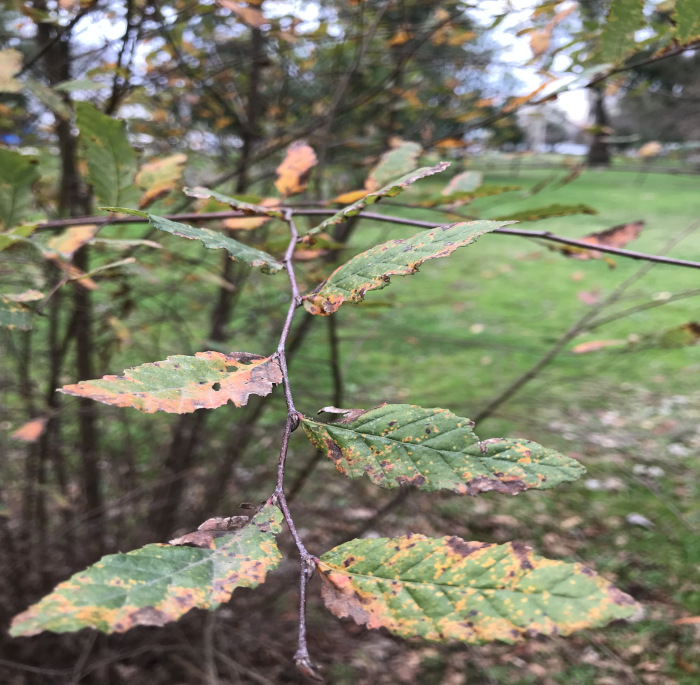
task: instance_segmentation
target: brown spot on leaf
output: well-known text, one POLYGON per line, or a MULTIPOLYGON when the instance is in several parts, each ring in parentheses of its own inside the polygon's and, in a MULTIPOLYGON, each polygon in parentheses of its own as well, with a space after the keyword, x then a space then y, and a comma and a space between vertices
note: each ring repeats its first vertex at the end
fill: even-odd
POLYGON ((395 479, 398 484, 401 485, 409 484, 414 486, 419 487, 427 483, 427 479, 423 475, 419 473, 411 477, 405 476, 397 476, 395 479))
POLYGON ((133 625, 143 625, 162 626, 172 619, 163 612, 153 607, 143 607, 129 615, 133 625))
MULTIPOLYGON (((466 557, 484 548, 490 546, 486 543, 473 541, 466 541, 461 538, 454 536, 446 538, 445 543, 451 550, 460 556, 466 557)), ((478 611, 474 611, 469 613, 472 615, 477 615, 478 611)))
POLYGON ((339 447, 333 440, 329 439, 325 439, 324 441, 328 455, 334 463, 338 466, 343 459, 342 451, 339 447))
POLYGON ((476 496, 482 492, 493 491, 505 494, 517 495, 527 489, 527 485, 520 480, 516 479, 507 481, 484 477, 478 477, 466 484, 466 494, 472 496, 476 496))
POLYGON ((529 558, 531 548, 522 542, 514 542, 510 545, 514 555, 517 559, 522 570, 532 570, 533 566, 529 558))

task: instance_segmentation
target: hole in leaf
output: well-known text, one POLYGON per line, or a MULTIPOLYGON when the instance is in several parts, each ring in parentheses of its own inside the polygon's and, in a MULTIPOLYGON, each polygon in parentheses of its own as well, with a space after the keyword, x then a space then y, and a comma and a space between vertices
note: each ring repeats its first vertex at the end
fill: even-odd
POLYGON ((221 388, 221 384, 218 382, 217 382, 213 384, 212 389, 215 391, 219 391, 221 388))

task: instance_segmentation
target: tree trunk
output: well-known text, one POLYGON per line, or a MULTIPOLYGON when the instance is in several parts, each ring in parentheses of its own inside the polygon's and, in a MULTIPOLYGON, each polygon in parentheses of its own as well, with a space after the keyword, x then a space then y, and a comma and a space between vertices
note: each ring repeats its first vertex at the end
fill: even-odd
POLYGON ((609 134, 608 128, 609 124, 609 120, 605 104, 605 95, 603 87, 597 87, 593 89, 594 98, 594 102, 593 106, 594 110, 593 135, 587 157, 587 162, 589 166, 610 166, 611 160, 609 146, 606 139, 609 134))

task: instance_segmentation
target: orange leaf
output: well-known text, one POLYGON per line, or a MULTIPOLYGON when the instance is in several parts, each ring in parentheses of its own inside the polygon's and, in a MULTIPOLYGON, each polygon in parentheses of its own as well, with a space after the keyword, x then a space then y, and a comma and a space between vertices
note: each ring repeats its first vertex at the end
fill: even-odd
POLYGON ((48 248, 56 251, 66 258, 70 258, 79 248, 88 242, 94 237, 98 230, 97 225, 81 225, 68 228, 60 234, 49 239, 47 243, 48 248))
POLYGON ((412 36, 405 29, 401 28, 387 41, 387 45, 390 47, 398 46, 402 45, 410 40, 412 36))
POLYGON ((460 149, 464 148, 464 141, 459 138, 446 138, 435 143, 435 147, 439 149, 460 149))
POLYGON ((627 341, 623 340, 601 340, 597 341, 592 341, 580 344, 574 347, 571 351, 577 354, 593 352, 609 347, 617 347, 626 344, 627 341))
POLYGON ((277 176, 275 186, 280 194, 284 197, 299 193, 306 189, 310 170, 318 163, 314 150, 309 145, 302 141, 297 141, 289 146, 285 159, 276 170, 277 176))
POLYGON ((260 28, 268 22, 261 10, 243 6, 239 3, 232 0, 217 0, 218 4, 231 11, 245 24, 254 28, 260 28))
POLYGON ((26 442, 34 442, 40 438, 45 429, 48 419, 47 417, 41 417, 30 420, 12 433, 10 437, 16 440, 20 440, 26 442))

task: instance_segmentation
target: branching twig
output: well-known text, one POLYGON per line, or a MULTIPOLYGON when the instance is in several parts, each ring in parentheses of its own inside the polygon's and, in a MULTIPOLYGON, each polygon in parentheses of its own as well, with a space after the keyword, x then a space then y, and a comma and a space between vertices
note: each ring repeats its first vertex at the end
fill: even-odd
POLYGON ((299 238, 292 216, 292 210, 286 210, 284 216, 290 230, 291 237, 284 259, 292 292, 291 302, 277 348, 277 355, 282 373, 284 390, 287 407, 287 416, 278 465, 277 482, 274 495, 277 503, 283 514, 300 556, 300 580, 298 644, 294 659, 298 669, 313 678, 316 674, 316 669, 309 656, 306 638, 306 588, 315 568, 313 557, 306 549, 296 528, 287 503, 284 491, 284 475, 290 435, 299 426, 299 415, 294 406, 289 380, 286 358, 286 343, 296 309, 300 306, 302 301, 295 275, 292 257, 299 238))

